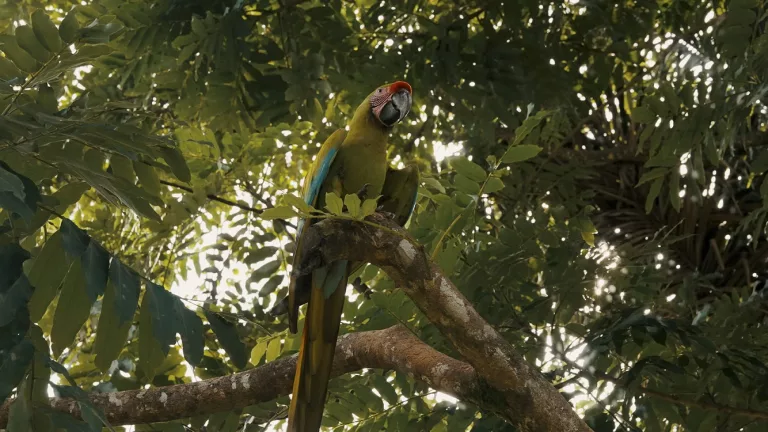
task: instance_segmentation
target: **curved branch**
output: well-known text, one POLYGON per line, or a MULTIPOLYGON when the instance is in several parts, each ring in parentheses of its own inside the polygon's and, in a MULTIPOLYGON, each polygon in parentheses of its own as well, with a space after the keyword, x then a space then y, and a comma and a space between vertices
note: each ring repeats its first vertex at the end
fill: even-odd
POLYGON ((481 317, 466 298, 428 257, 422 246, 410 239, 408 233, 391 220, 380 214, 374 214, 367 218, 368 223, 337 219, 327 219, 314 224, 307 230, 305 239, 302 243, 303 256, 307 257, 304 267, 294 270, 298 273, 306 273, 326 263, 346 259, 371 263, 384 270, 411 299, 485 381, 491 384, 491 388, 505 409, 495 413, 524 430, 549 431, 591 431, 563 396, 500 335, 481 317), (381 224, 382 228, 373 227, 370 223, 381 224))
MULTIPOLYGON (((162 422, 193 416, 229 411, 272 400, 291 393, 297 355, 292 355, 268 363, 257 368, 227 376, 191 383, 140 390, 134 390, 111 393, 89 393, 92 403, 103 409, 111 425, 119 425, 162 422)), ((418 339, 403 326, 398 325, 386 329, 342 335, 336 347, 332 372, 333 377, 367 368, 395 370, 413 377, 440 391, 495 412, 505 409, 501 400, 495 400, 492 392, 488 392, 489 384, 479 377, 471 366, 437 351, 418 339)), ((70 413, 80 418, 80 411, 77 402, 71 399, 53 398, 51 404, 53 409, 70 413)), ((0 406, 0 430, 7 425, 10 401, 0 406)))

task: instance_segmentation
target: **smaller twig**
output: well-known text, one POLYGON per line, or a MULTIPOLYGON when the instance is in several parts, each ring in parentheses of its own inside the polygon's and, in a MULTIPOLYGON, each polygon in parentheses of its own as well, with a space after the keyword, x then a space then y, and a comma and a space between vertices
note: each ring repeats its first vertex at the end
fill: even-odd
MULTIPOLYGON (((206 194, 206 197, 212 200, 247 211, 257 214, 261 214, 264 209, 259 209, 243 204, 212 194, 206 194)), ((194 193, 194 189, 190 187, 165 180, 160 180, 160 183, 183 190, 190 193, 194 193)), ((279 219, 282 223, 295 229, 297 227, 292 223, 283 219, 279 219)))

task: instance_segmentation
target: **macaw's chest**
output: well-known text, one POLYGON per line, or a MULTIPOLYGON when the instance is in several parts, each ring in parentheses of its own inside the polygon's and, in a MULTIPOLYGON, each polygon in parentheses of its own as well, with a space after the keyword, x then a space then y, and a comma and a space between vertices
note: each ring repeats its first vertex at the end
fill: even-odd
POLYGON ((343 195, 360 192, 364 185, 368 184, 366 196, 372 199, 380 194, 386 177, 387 161, 385 152, 374 149, 360 149, 353 152, 340 152, 331 168, 330 173, 335 179, 334 189, 340 188, 343 195))

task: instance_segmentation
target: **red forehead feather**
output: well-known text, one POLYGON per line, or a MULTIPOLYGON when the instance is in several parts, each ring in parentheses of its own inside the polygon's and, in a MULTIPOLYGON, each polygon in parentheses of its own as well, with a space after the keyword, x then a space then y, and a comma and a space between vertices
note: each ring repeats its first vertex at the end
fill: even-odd
POLYGON ((394 94, 395 93, 401 89, 405 89, 410 93, 412 93, 412 89, 411 85, 404 81, 397 81, 395 82, 389 86, 389 89, 390 93, 394 94))

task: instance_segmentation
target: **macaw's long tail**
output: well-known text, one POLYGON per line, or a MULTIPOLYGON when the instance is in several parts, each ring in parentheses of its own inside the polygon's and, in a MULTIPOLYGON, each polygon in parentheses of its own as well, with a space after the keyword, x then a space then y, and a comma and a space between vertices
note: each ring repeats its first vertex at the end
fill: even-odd
POLYGON ((292 397, 289 410, 288 425, 288 432, 318 432, 323 416, 323 411, 345 297, 345 292, 349 270, 347 261, 337 261, 326 267, 314 271, 312 277, 312 286, 298 358, 292 397))

